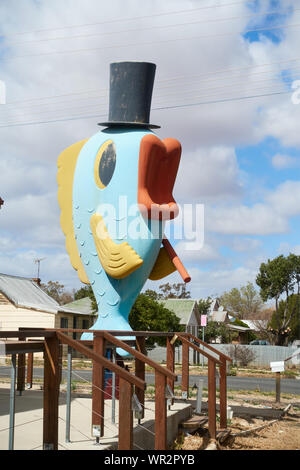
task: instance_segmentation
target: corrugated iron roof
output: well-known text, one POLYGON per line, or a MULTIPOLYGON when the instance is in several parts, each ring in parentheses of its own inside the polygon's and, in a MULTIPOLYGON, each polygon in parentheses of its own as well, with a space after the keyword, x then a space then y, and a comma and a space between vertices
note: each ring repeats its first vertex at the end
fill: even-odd
POLYGON ((12 303, 18 307, 21 307, 38 310, 56 314, 60 311, 68 313, 81 314, 83 313, 75 309, 69 309, 65 306, 60 306, 56 300, 51 297, 38 286, 38 284, 31 279, 22 277, 9 275, 0 273, 0 292, 4 294, 12 303))
POLYGON ((31 279, 4 274, 0 274, 0 291, 12 302, 17 306, 21 307, 32 308, 45 311, 52 313, 57 313, 59 305, 54 299, 49 296, 31 279))
POLYGON ((60 307, 60 311, 68 312, 73 313, 75 312, 84 315, 93 315, 94 313, 92 309, 92 302, 90 298, 88 297, 84 297, 86 298, 79 299, 64 305, 60 307))
POLYGON ((250 331, 251 331, 251 328, 244 327, 237 325, 228 324, 226 325, 229 329, 243 332, 250 331))
POLYGON ((243 320, 245 319, 241 320, 250 328, 254 331, 260 331, 261 328, 266 328, 268 323, 268 321, 266 320, 243 320))
POLYGON ((218 311, 213 311, 209 319, 209 320, 217 322, 227 322, 225 321, 229 318, 228 317, 227 311, 221 310, 216 310, 218 311))
MULTIPOLYGON (((192 299, 184 299, 173 298, 169 299, 168 299, 161 301, 163 304, 165 308, 174 312, 177 317, 180 318, 180 324, 185 325, 187 325, 195 305, 197 303, 196 300, 192 299)), ((198 321, 200 325, 200 318, 198 318, 198 321)))

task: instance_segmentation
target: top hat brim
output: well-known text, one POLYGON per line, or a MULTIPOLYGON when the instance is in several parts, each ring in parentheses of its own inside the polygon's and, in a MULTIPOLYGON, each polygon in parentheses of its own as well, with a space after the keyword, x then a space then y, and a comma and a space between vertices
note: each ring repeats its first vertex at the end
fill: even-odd
POLYGON ((110 127, 122 127, 139 128, 159 129, 161 126, 153 124, 141 122, 133 122, 115 121, 112 121, 108 122, 98 123, 99 126, 110 127))

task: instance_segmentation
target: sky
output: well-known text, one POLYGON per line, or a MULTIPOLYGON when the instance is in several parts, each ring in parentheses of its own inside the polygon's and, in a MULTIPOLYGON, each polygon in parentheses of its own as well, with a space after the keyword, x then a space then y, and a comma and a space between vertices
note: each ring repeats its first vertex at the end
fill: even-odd
MULTIPOLYGON (((6 201, 0 212, 0 272, 29 277, 37 277, 36 259, 42 259, 40 275, 43 282, 55 279, 71 290, 81 285, 66 253, 64 236, 60 228, 56 177, 58 156, 64 148, 98 132, 97 122, 108 117, 109 64, 116 61, 133 60, 154 62, 157 66, 150 121, 162 127, 156 132, 160 138, 173 137, 181 141, 183 152, 174 191, 175 200, 180 204, 204 205, 203 226, 204 242, 201 249, 191 250, 187 240, 175 240, 175 248, 193 278, 188 287, 193 298, 220 295, 226 290, 254 282, 261 263, 282 254, 300 254, 300 156, 300 108, 297 82, 300 78, 300 1, 168 0, 148 0, 142 3, 137 0, 51 0, 1 0, 0 5, 0 80, 6 84, 6 104, 0 104, 0 196, 6 201)), ((182 282, 179 274, 175 273, 159 282, 147 281, 145 288, 155 289, 164 282, 182 282)))

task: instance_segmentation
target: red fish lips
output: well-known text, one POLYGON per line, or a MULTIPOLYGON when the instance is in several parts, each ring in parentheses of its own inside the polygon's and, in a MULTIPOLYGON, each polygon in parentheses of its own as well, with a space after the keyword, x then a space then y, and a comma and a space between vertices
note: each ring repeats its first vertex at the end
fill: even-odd
POLYGON ((179 165, 181 154, 181 144, 175 139, 169 138, 161 140, 153 134, 147 134, 141 141, 139 159, 138 186, 138 202, 141 213, 150 219, 161 220, 172 220, 178 215, 179 209, 172 194, 179 165))

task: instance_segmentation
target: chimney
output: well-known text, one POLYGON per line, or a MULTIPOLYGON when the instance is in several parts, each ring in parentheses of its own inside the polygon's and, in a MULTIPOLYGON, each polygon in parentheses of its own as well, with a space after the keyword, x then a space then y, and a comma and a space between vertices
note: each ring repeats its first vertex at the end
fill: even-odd
POLYGON ((40 288, 41 285, 41 279, 39 278, 32 278, 32 281, 36 283, 40 288))

